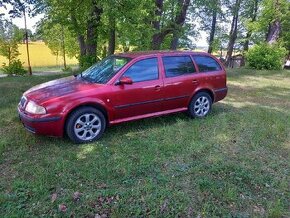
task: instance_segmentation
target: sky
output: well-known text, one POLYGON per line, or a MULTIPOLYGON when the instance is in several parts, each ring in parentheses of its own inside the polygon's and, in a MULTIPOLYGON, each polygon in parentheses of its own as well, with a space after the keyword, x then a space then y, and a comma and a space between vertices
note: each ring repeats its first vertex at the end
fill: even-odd
MULTIPOLYGON (((208 46, 207 39, 207 35, 204 31, 200 31, 200 36, 195 38, 191 37, 189 37, 196 45, 198 47, 204 47, 208 46)), ((40 14, 34 17, 27 17, 27 28, 31 30, 33 34, 34 32, 35 34, 36 25, 39 20, 45 15, 42 14, 40 14)), ((24 28, 24 21, 23 17, 21 18, 14 18, 11 20, 13 24, 17 25, 20 28, 24 28)), ((11 10, 11 7, 8 6, 7 9, 0 7, 0 14, 2 14, 3 13, 7 19, 9 19, 9 15, 8 14, 9 10, 11 10)), ((199 26, 198 23, 195 25, 199 26)))
MULTIPOLYGON (((33 34, 35 31, 35 26, 38 21, 45 15, 41 14, 31 18, 29 17, 27 17, 27 28, 31 30, 32 30, 33 34)), ((23 17, 21 18, 14 18, 11 20, 13 24, 14 24, 20 28, 24 28, 24 19, 23 17)), ((0 14, 2 14, 2 12, 5 16, 5 18, 10 19, 8 13, 11 8, 12 7, 8 6, 7 9, 0 7, 0 14)))

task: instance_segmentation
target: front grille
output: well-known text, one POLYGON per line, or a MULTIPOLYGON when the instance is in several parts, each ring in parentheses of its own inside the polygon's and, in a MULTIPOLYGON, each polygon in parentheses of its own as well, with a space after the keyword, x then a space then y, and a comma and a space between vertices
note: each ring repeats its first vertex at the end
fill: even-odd
POLYGON ((24 108, 27 101, 27 100, 25 96, 22 96, 20 101, 20 105, 23 109, 24 108))

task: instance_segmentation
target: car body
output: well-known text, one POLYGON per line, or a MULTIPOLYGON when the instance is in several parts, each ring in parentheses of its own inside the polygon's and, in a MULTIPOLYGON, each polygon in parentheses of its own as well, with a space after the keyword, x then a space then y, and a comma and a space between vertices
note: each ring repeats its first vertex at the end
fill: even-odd
MULTIPOLYGON (((102 133, 106 126, 134 120, 177 112, 188 111, 189 107, 195 96, 199 93, 203 93, 209 101, 208 111, 204 114, 200 112, 204 117, 209 112, 212 103, 220 101, 227 95, 226 74, 225 69, 218 59, 211 55, 206 53, 185 51, 154 51, 150 52, 138 52, 117 54, 109 57, 99 64, 76 76, 71 76, 55 80, 35 86, 24 93, 18 106, 19 116, 26 129, 33 133, 60 137, 69 131, 66 127, 70 118, 75 111, 85 108, 93 108, 100 112, 102 118, 105 122, 102 133)), ((82 128, 87 117, 83 117, 78 126, 82 128)), ((83 142, 95 140, 95 138, 88 140, 72 140, 76 142, 83 142)), ((192 113, 193 117, 199 117, 199 114, 192 113)), ((202 107, 196 103, 198 107, 196 111, 202 107)))

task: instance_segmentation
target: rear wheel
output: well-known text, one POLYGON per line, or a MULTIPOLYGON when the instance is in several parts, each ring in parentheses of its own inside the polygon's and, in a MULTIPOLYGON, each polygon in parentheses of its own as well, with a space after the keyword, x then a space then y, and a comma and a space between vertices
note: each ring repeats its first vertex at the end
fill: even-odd
POLYGON ((188 111, 190 116, 193 117, 204 117, 209 113, 210 113, 212 105, 212 99, 210 95, 208 93, 204 92, 199 92, 193 97, 189 105, 188 111))
POLYGON ((66 127, 66 132, 68 136, 73 142, 78 143, 84 143, 93 141, 99 139, 103 134, 105 130, 106 126, 106 121, 104 116, 103 113, 95 108, 91 107, 83 107, 78 109, 73 112, 72 113, 68 119, 66 127))

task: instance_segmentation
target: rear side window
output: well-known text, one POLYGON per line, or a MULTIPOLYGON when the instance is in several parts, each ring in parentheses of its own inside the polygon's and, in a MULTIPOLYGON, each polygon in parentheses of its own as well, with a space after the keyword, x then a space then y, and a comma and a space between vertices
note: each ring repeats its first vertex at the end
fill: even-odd
POLYGON ((147 59, 139 61, 133 64, 123 75, 123 77, 129 77, 131 78, 133 82, 140 82, 145 81, 154 80, 158 79, 158 62, 157 58, 149 58, 151 59, 147 59))
POLYGON ((198 67, 200 72, 204 72, 217 71, 221 70, 221 66, 217 63, 217 61, 210 57, 206 56, 193 56, 193 58, 196 63, 198 67))
POLYGON ((166 77, 173 77, 185 75, 193 73, 197 72, 196 71, 194 65, 190 57, 188 56, 167 56, 169 57, 164 57, 162 58, 165 70, 166 77))

